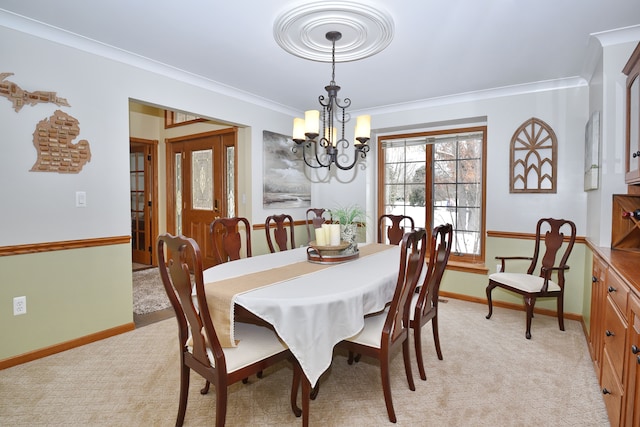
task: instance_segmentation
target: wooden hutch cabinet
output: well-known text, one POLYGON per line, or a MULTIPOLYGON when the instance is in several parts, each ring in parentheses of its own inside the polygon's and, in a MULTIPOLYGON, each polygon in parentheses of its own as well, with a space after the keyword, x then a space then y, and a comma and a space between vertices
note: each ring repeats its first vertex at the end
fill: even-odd
POLYGON ((594 248, 590 331, 589 332, 589 347, 607 411, 612 426, 639 426, 640 414, 640 358, 640 282, 640 251, 603 248, 594 248))
POLYGON ((640 184, 640 42, 622 71, 627 75, 626 88, 626 96, 627 100, 626 113, 626 169, 625 180, 627 184, 640 184))
POLYGON ((632 426, 640 426, 640 299, 634 295, 630 295, 628 318, 629 323, 627 348, 628 350, 626 367, 627 375, 627 396, 625 414, 625 424, 632 426))
POLYGON ((626 213, 640 209, 640 42, 623 70, 627 77, 626 131, 625 144, 627 155, 625 181, 628 185, 628 194, 617 194, 612 196, 612 231, 610 248, 593 247, 591 314, 589 337, 589 347, 611 425, 640 427, 640 219, 626 213))

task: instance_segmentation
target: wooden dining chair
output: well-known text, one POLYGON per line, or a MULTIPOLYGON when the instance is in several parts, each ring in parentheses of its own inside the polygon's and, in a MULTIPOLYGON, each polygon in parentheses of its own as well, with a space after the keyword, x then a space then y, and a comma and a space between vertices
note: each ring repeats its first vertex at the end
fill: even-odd
POLYGON ((244 242, 246 257, 251 257, 251 227, 247 219, 242 217, 231 217, 227 218, 216 218, 210 225, 210 233, 217 263, 218 264, 233 260, 241 259, 242 240, 243 241, 240 224, 242 224, 244 229, 244 242))
POLYGON ((315 230, 312 236, 312 230, 319 228, 325 223, 331 223, 332 221, 331 211, 323 208, 309 208, 306 212, 306 225, 308 238, 307 243, 315 239, 315 230))
POLYGON ((407 231, 411 231, 415 229, 415 224, 413 218, 409 216, 403 215, 384 214, 379 217, 378 224, 378 230, 377 243, 388 243, 392 245, 398 245, 407 231))
POLYGON ((168 297, 175 312, 178 325, 178 346, 180 357, 180 383, 179 404, 176 426, 182 426, 186 411, 191 369, 207 380, 200 394, 207 394, 211 383, 216 388, 216 427, 222 427, 226 423, 227 391, 228 386, 282 360, 292 358, 291 353, 271 329, 261 326, 239 322, 235 324, 235 337, 238 341, 237 347, 222 348, 212 322, 212 312, 208 306, 204 288, 202 258, 198 244, 191 238, 163 234, 158 237, 157 245, 160 276, 168 297), (193 269, 193 285, 190 272, 190 264, 193 269), (195 285, 195 303, 192 293, 195 285))
POLYGON ((563 299, 565 283, 565 271, 569 269, 567 263, 576 239, 576 226, 572 221, 563 219, 543 218, 537 222, 533 256, 529 257, 517 256, 499 256, 495 258, 501 261, 501 271, 490 275, 486 292, 489 309, 487 319, 491 318, 493 309, 491 293, 494 288, 499 287, 523 296, 526 312, 526 338, 531 339, 531 325, 536 299, 542 297, 553 297, 557 299, 557 315, 560 330, 564 331, 563 306, 563 299), (506 260, 531 260, 530 264, 526 273, 516 273, 506 272, 506 260), (540 251, 544 251, 540 265, 539 273, 536 273, 540 251), (557 283, 552 280, 552 275, 557 276, 557 283), (567 244, 561 249, 566 238, 567 244), (563 230, 568 233, 566 237, 563 230))
POLYGON ((274 239, 280 252, 281 251, 296 248, 294 233, 294 222, 292 217, 287 214, 281 214, 279 215, 271 215, 266 218, 265 227, 267 242, 271 253, 275 253, 277 251, 273 241, 274 239), (289 239, 287 236, 287 228, 289 231, 289 239), (275 229, 271 230, 273 222, 275 229))
POLYGON ((410 390, 414 391, 415 387, 411 371, 409 336, 409 309, 411 302, 411 295, 415 291, 424 263, 426 247, 426 233, 424 229, 417 229, 412 231, 405 233, 401 241, 400 262, 397 281, 392 301, 386 309, 377 314, 365 317, 363 329, 355 336, 340 342, 338 346, 347 349, 349 353, 348 363, 352 364, 356 353, 378 359, 380 365, 382 385, 388 417, 391 422, 396 422, 396 417, 393 405, 390 384, 390 361, 395 348, 402 345, 402 350, 406 376, 410 390))
POLYGON ((426 323, 431 322, 434 341, 437 355, 439 360, 443 360, 438 331, 438 308, 440 284, 450 255, 453 235, 453 229, 451 223, 435 227, 432 232, 429 248, 429 260, 426 266, 426 274, 423 274, 425 280, 418 287, 413 295, 409 312, 410 318, 410 327, 413 331, 417 365, 421 379, 426 381, 426 375, 424 367, 421 342, 421 330, 426 323))

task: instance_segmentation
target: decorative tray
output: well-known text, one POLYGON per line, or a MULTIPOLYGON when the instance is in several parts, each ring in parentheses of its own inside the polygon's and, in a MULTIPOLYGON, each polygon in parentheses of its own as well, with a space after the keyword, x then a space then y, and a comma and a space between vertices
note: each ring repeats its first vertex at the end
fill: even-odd
POLYGON ((357 248, 354 250, 346 250, 350 246, 348 242, 341 242, 341 244, 337 246, 315 246, 313 240, 307 250, 307 257, 309 262, 321 264, 337 264, 353 260, 359 258, 359 251, 357 248))
POLYGON ((326 255, 336 254, 340 252, 349 247, 349 243, 345 241, 341 241, 339 245, 332 246, 328 245, 323 246, 317 245, 315 240, 309 242, 309 246, 319 253, 326 255))

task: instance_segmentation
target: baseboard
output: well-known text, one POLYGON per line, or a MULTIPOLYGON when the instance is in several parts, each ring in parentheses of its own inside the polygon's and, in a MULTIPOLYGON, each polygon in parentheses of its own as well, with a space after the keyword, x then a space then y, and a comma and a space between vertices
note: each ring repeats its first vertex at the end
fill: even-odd
POLYGON ((72 340, 57 344, 5 359, 0 360, 0 370, 25 363, 68 350, 74 348, 110 337, 124 333, 135 329, 135 324, 133 322, 101 331, 72 340))
MULTIPOLYGON (((466 295, 443 291, 439 291, 439 296, 444 297, 487 305, 488 303, 486 299, 466 295)), ((493 306, 521 311, 525 311, 524 305, 493 300, 493 306)), ((556 311, 542 308, 534 308, 534 313, 555 317, 556 317, 556 311)), ((576 320, 584 324, 583 316, 579 314, 564 312, 564 319, 576 320)))

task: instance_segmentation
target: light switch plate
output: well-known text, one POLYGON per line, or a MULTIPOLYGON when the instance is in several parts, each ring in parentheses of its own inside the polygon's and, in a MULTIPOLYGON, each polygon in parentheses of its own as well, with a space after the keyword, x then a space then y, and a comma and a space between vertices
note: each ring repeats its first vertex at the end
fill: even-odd
POLYGON ((86 207, 87 205, 86 196, 86 192, 82 191, 77 191, 76 194, 76 207, 86 207))

